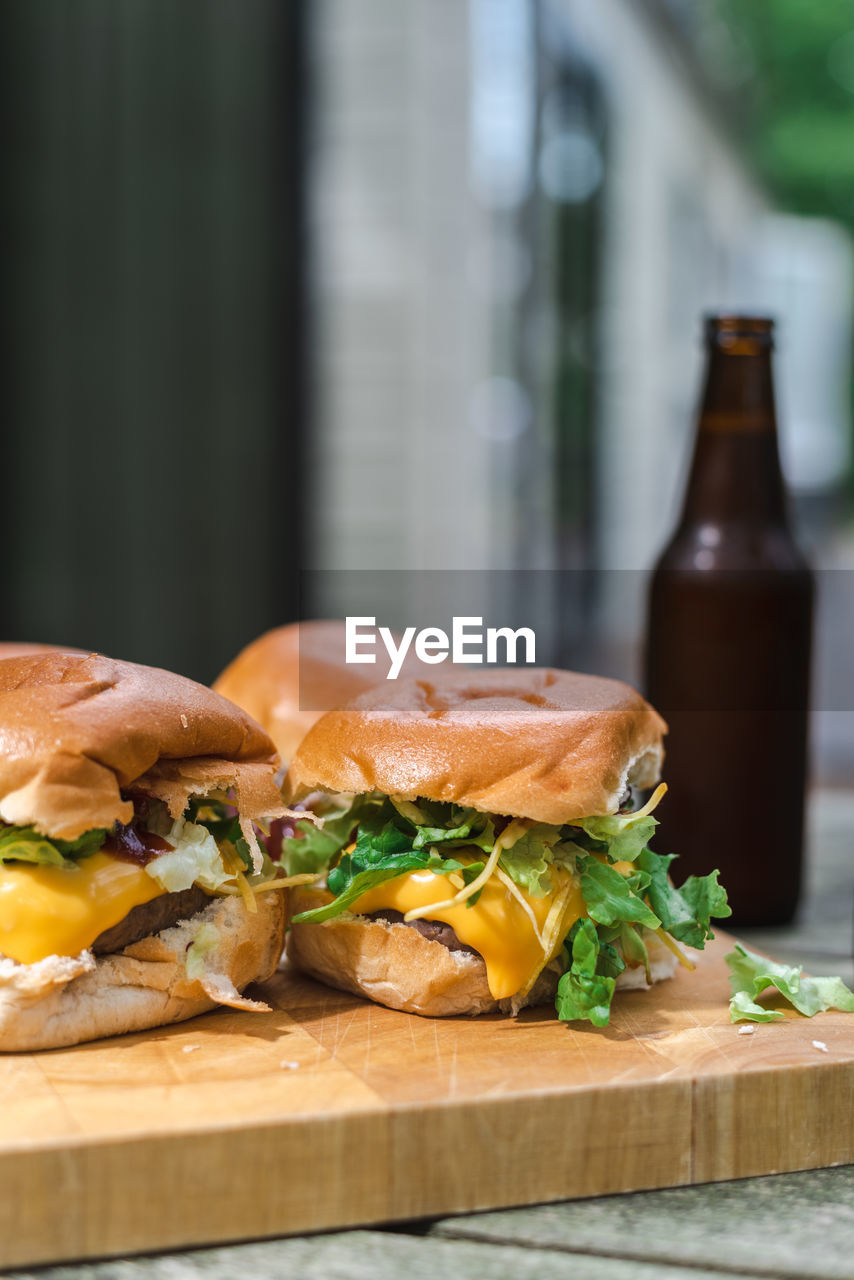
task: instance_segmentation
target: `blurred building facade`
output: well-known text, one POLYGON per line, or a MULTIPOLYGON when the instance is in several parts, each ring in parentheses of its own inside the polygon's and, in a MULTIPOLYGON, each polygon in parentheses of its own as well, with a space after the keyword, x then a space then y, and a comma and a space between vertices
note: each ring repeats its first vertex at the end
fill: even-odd
MULTIPOLYGON (((849 567, 854 558, 836 534, 834 498, 850 465, 851 248, 846 234, 832 223, 777 212, 740 154, 733 100, 707 72, 713 46, 730 81, 737 61, 720 37, 721 0, 255 0, 77 0, 8 0, 0 9, 0 115, 3 176, 0 410, 7 440, 2 621, 5 637, 74 643, 209 678, 260 630, 306 613, 383 613, 388 624, 440 622, 432 606, 472 616, 510 600, 514 623, 536 626, 540 659, 636 676, 645 575, 673 523, 688 456, 700 370, 700 314, 712 308, 769 309, 781 318, 778 371, 784 459, 815 560, 849 567), (332 573, 301 580, 302 564, 332 573)), ((829 707, 847 675, 838 652, 854 602, 830 612, 820 631, 819 704, 829 707)), ((854 750, 854 730, 837 719, 837 739, 854 750)))
MULTIPOLYGON (((827 495, 845 472, 850 428, 845 390, 850 345, 851 277, 848 241, 832 227, 777 217, 735 146, 736 122, 726 119, 696 55, 696 8, 662 0, 411 0, 404 6, 389 0, 324 0, 314 8, 312 55, 315 113, 309 165, 315 292, 313 562, 326 568, 518 569, 536 622, 569 641, 553 656, 584 661, 584 638, 596 631, 598 663, 633 676, 646 573, 673 524, 688 458, 701 368, 700 316, 714 309, 770 310, 782 317, 780 370, 797 370, 797 377, 779 376, 789 479, 796 489, 827 495), (569 582, 523 571, 577 569, 569 582), (807 423, 822 420, 822 450, 807 423)), ((349 602, 336 597, 316 602, 339 613, 349 602)))

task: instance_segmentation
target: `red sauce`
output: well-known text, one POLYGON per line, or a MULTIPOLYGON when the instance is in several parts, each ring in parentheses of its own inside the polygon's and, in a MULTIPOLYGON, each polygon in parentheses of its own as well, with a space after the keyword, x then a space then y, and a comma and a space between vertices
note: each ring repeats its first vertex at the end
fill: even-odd
POLYGON ((120 860, 144 866, 163 853, 172 851, 173 847, 163 838, 144 829, 135 827, 133 823, 126 826, 117 825, 116 829, 108 836, 103 846, 103 850, 120 860))

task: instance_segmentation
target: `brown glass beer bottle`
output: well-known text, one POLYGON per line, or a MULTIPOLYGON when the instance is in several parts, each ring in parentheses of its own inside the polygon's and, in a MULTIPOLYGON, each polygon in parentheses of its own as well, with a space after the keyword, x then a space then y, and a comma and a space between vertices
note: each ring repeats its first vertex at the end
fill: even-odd
POLYGON ((669 723, 665 775, 670 788, 656 815, 662 820, 656 847, 680 855, 675 879, 719 868, 738 924, 769 925, 788 923, 797 907, 801 882, 813 589, 812 575, 791 534, 779 458, 771 364, 773 321, 745 316, 713 316, 706 320, 707 371, 692 462, 681 520, 653 573, 649 597, 646 663, 646 694, 669 723))

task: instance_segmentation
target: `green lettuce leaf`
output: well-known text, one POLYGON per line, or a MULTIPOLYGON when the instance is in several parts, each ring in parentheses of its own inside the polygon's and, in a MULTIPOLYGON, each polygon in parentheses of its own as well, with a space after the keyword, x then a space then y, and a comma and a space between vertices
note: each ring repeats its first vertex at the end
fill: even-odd
POLYGON ((775 987, 798 1012, 809 1018, 830 1008, 854 1012, 854 993, 837 977, 811 977, 804 975, 801 966, 788 966, 759 955, 736 943, 734 951, 725 957, 730 973, 730 983, 733 994, 730 1004, 730 1015, 733 1022, 746 1019, 760 1021, 776 1020, 783 1016, 781 1011, 767 1009, 755 1003, 758 996, 768 988, 775 987))
POLYGON ((283 840, 279 862, 287 875, 308 874, 322 874, 338 854, 351 840, 353 832, 370 802, 370 797, 358 795, 351 804, 333 809, 322 815, 322 825, 318 825, 308 819, 299 820, 296 824, 296 830, 301 834, 283 840))
POLYGON ((40 865, 73 866, 76 861, 97 852, 103 845, 107 835, 107 829, 94 829, 73 840, 65 840, 43 836, 30 827, 0 825, 0 862, 17 861, 40 865))
POLYGON ((605 848, 610 861, 625 861, 634 862, 641 851, 649 842, 658 823, 656 819, 648 815, 642 817, 616 814, 608 816, 578 819, 575 823, 593 843, 593 847, 597 849, 605 848))
POLYGON ((450 845, 454 843, 474 845, 483 851, 490 852, 495 842, 494 823, 488 815, 471 808, 465 809, 456 805, 422 801, 417 805, 406 805, 407 811, 413 812, 411 819, 398 810, 405 829, 413 828, 414 833, 412 844, 415 849, 441 844, 450 845), (424 824, 415 823, 414 818, 419 811, 426 820, 424 824))
POLYGON ((596 970, 597 975, 610 977, 616 979, 627 967, 625 961, 618 951, 611 944, 603 943, 600 936, 600 944, 596 970))
POLYGON ((643 925, 651 929, 659 928, 661 922, 639 895, 649 883, 649 877, 642 871, 626 878, 611 866, 590 855, 580 855, 577 861, 581 879, 581 889, 590 917, 598 923, 609 926, 622 922, 643 925))
POLYGON ((620 932, 620 949, 627 965, 636 966, 643 966, 648 982, 651 986, 651 975, 647 947, 639 928, 629 923, 623 923, 620 932))
POLYGON ((669 868, 677 855, 660 855, 644 848, 637 858, 636 864, 649 878, 647 894, 652 909, 658 916, 665 931, 677 940, 696 949, 703 950, 706 941, 715 937, 710 925, 710 917, 724 918, 731 915, 725 890, 718 882, 718 870, 704 877, 689 877, 678 890, 669 881, 669 868))
POLYGON ((390 849, 392 842, 399 853, 405 849, 418 851, 440 846, 450 849, 470 844, 488 852, 494 846, 494 825, 489 815, 455 805, 421 800, 417 805, 410 802, 395 802, 379 794, 356 796, 349 806, 320 815, 323 820, 320 826, 307 819, 296 822, 299 834, 283 841, 280 864, 288 874, 322 874, 335 860, 349 842, 358 826, 357 839, 367 832, 372 838, 385 831, 382 840, 390 849))
MULTIPOLYGON (((428 869, 437 874, 462 873, 465 882, 469 884, 485 864, 480 862, 467 866, 455 859, 445 859, 433 851, 434 845, 415 847, 415 835, 418 828, 389 801, 383 800, 363 810, 357 832, 355 846, 351 853, 344 853, 328 873, 327 885, 334 898, 332 902, 295 917, 298 922, 321 922, 339 915, 367 891, 388 880, 413 870, 428 869)), ((451 831, 467 824, 457 822, 451 831)), ((447 805, 449 819, 455 818, 447 805)))
POLYGON ((454 859, 443 859, 424 850, 360 856, 355 849, 353 855, 345 854, 335 868, 329 873, 330 890, 337 895, 332 902, 295 916, 294 922, 321 923, 344 912, 367 891, 408 871, 428 869, 438 875, 460 872, 465 883, 470 883, 484 867, 484 862, 465 865, 454 859))
MULTIPOLYGON (((556 1002, 558 1017, 563 1021, 586 1020, 597 1026, 604 1026, 608 1024, 617 973, 599 972, 600 945, 595 926, 589 919, 580 919, 574 924, 568 936, 564 955, 569 967, 559 980, 556 1002)), ((606 956, 604 967, 612 969, 619 960, 612 948, 607 949, 614 954, 606 956)))
POLYGON ((552 888, 550 869, 554 862, 552 848, 560 842, 561 828, 544 824, 538 824, 528 829, 510 848, 503 851, 500 857, 500 866, 514 881, 517 885, 534 897, 544 897, 552 888))
POLYGON ((784 1011, 767 1008, 754 1002, 746 990, 740 990, 731 997, 729 1008, 732 1022, 743 1020, 759 1022, 771 1022, 780 1020, 785 1017, 784 1011))

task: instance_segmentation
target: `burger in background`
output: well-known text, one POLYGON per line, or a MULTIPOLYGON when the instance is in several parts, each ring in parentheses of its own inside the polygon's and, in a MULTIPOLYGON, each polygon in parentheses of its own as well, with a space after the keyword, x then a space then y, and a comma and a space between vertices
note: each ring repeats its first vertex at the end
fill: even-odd
MULTIPOLYGON (((289 624, 273 629, 252 642, 230 663, 213 684, 215 690, 247 711, 269 734, 284 762, 289 762, 305 735, 327 710, 346 702, 387 678, 390 664, 387 652, 379 647, 374 664, 348 664, 345 659, 345 622, 337 620, 315 620, 289 624)), ((413 657, 407 654, 402 672, 414 674, 413 657)))
POLYGON ((71 646, 63 646, 34 642, 0 641, 0 661, 10 658, 14 658, 49 652, 81 654, 87 651, 71 646))

